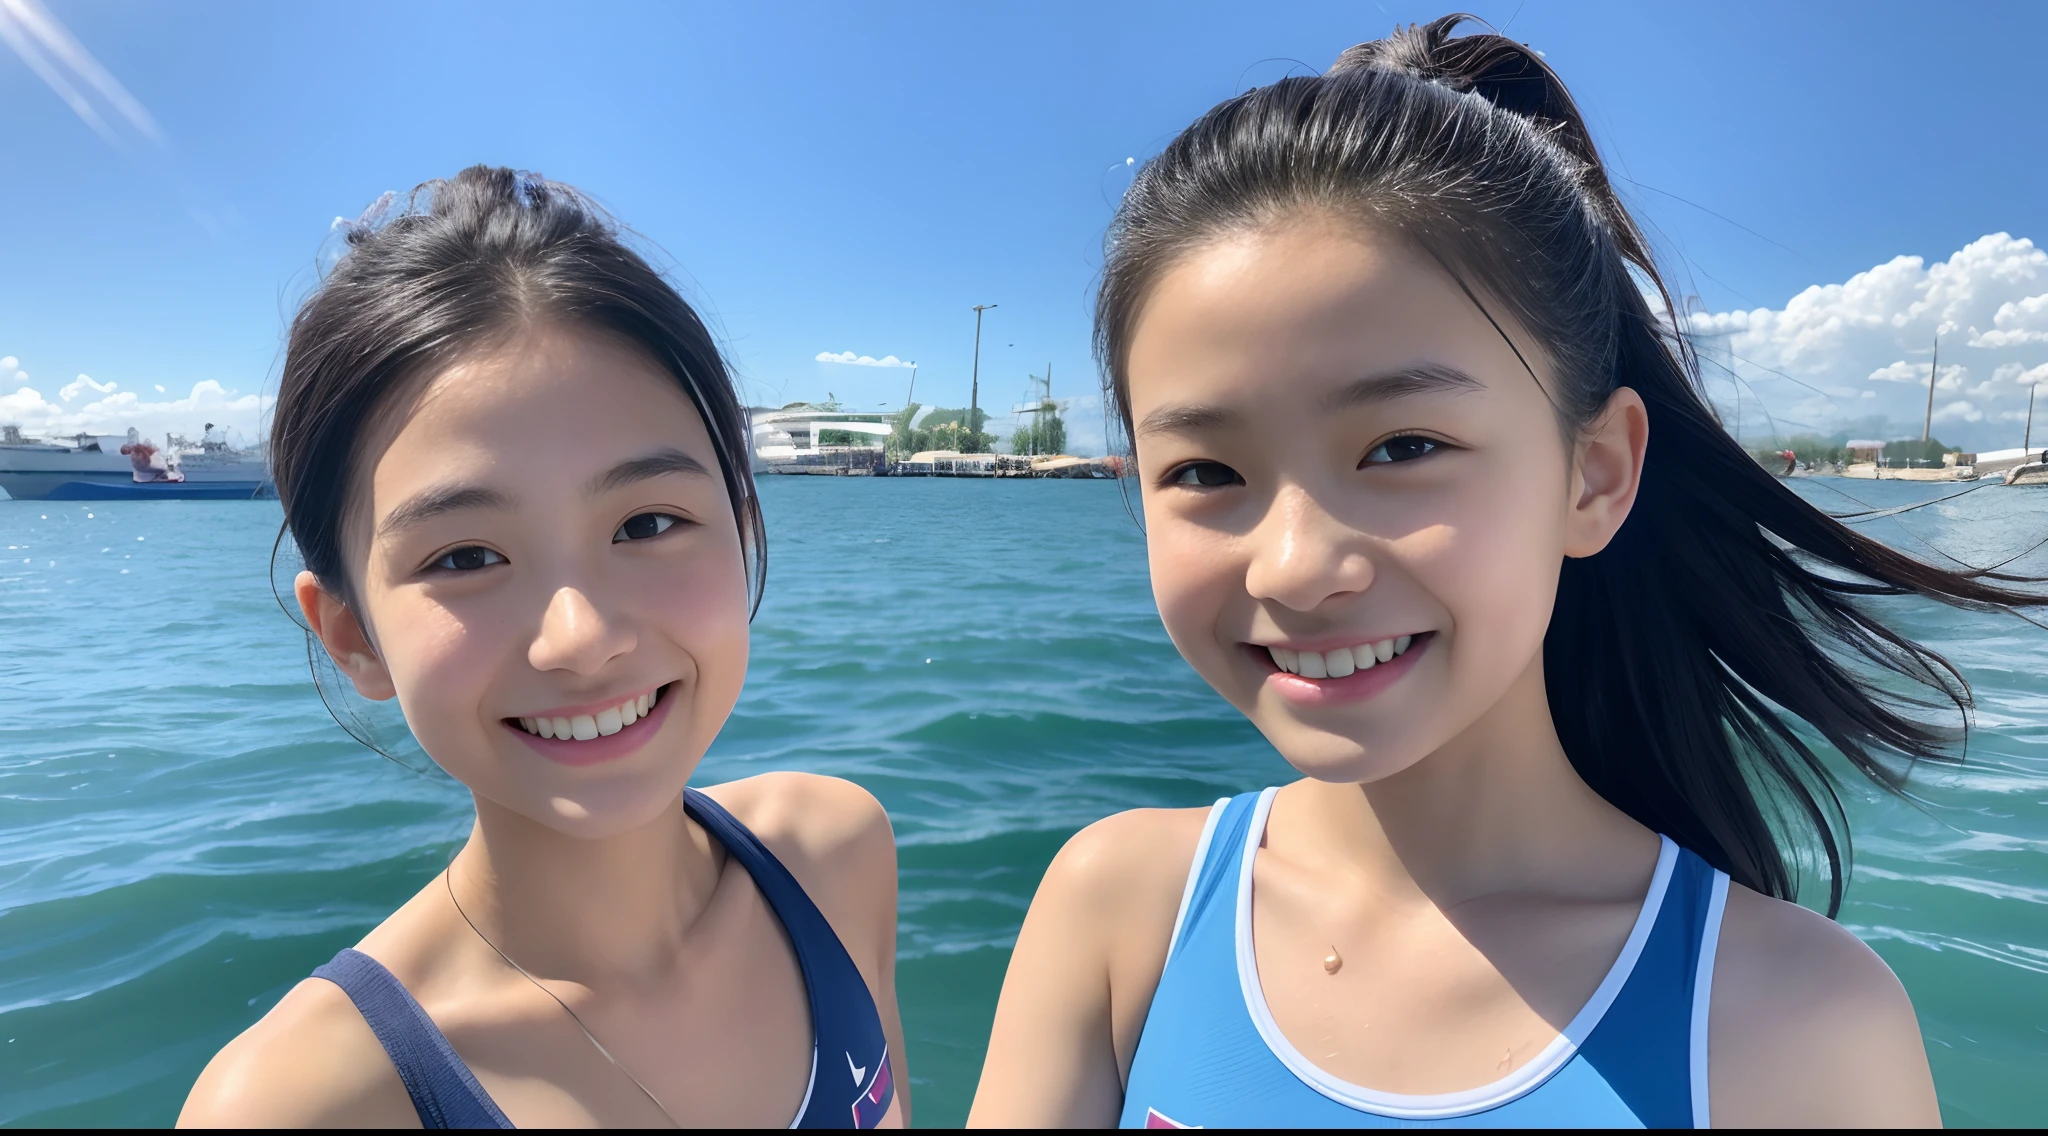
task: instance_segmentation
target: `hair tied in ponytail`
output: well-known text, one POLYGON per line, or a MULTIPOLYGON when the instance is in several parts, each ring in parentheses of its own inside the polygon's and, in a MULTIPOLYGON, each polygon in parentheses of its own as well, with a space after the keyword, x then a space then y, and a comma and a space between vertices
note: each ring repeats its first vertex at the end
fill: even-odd
POLYGON ((1465 22, 1486 23, 1470 13, 1454 13, 1414 29, 1408 34, 1356 45, 1342 53, 1328 71, 1331 76, 1366 68, 1399 70, 1459 92, 1475 94, 1501 110, 1517 114, 1546 129, 1552 140, 1596 173, 1601 167, 1582 117, 1567 87, 1534 48, 1491 31, 1458 37, 1452 33, 1465 22))

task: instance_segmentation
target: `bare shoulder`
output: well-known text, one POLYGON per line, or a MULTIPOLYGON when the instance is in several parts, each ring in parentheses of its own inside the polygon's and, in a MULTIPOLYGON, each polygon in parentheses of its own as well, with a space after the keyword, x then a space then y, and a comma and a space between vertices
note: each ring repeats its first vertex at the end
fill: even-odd
POLYGON ((704 792, 726 808, 773 851, 809 890, 813 879, 827 885, 885 870, 894 879, 895 851, 893 828, 880 802, 860 786, 844 779, 782 770, 705 788, 704 792))
POLYGON ((843 779, 797 772, 773 772, 704 789, 748 828, 793 875, 853 955, 879 996, 889 990, 895 950, 897 883, 897 861, 893 829, 881 804, 863 788, 843 779))
POLYGON ((418 1117, 393 1064, 349 998, 338 986, 319 978, 298 983, 270 1012, 221 1050, 205 1068, 188 1096, 177 1122, 180 1127, 420 1127, 418 1117))
POLYGON ((1808 909, 1731 884, 1717 952, 1709 1016, 1712 1119, 1717 1126, 1939 1126, 1939 1114, 1917 1018, 1903 986, 1881 958, 1847 929, 1808 909))
POLYGON ((1132 916, 1156 918, 1163 900, 1170 900, 1169 917, 1178 913, 1179 901, 1209 809, 1138 809, 1116 814, 1087 826, 1067 841, 1048 869, 1033 904, 1070 905, 1123 922, 1132 916))
POLYGON ((1077 832, 1051 861, 1027 913, 1006 974, 969 1127, 1113 1127, 1122 1104, 1123 1084, 1160 977, 1185 883, 1208 815, 1205 809, 1139 809, 1110 816, 1077 832))
POLYGON ((1207 809, 1140 809, 1112 815, 1081 830, 1065 844, 1048 868, 1030 907, 1017 949, 1019 954, 1049 954, 1044 961, 1061 974, 1100 973, 1117 1009, 1110 1029, 1120 1058, 1126 1066, 1145 1012, 1163 969, 1186 884, 1208 814, 1207 809))

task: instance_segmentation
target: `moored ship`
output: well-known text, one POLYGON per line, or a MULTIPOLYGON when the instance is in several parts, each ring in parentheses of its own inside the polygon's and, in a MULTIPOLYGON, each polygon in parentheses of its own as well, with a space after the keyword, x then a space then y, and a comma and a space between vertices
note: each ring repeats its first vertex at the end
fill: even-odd
POLYGON ((248 499, 274 495, 265 458, 260 452, 234 449, 225 440, 224 433, 208 423, 206 436, 196 445, 176 434, 168 435, 160 447, 131 429, 126 436, 81 434, 59 439, 25 438, 17 426, 0 426, 0 488, 17 500, 248 499))

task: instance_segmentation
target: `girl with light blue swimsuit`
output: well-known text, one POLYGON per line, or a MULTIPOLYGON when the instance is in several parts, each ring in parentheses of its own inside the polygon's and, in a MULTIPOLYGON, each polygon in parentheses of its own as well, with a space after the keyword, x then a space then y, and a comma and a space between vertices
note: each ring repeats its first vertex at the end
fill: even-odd
POLYGON ((1349 49, 1322 75, 1289 78, 1218 104, 1147 163, 1122 202, 1108 240, 1096 325, 1108 402, 1129 434, 1158 608, 1177 649, 1305 777, 1194 809, 1141 809, 1107 818, 1074 837, 1047 871, 1014 950, 970 1124, 1160 1127, 1656 1126, 1931 1125, 1940 1117, 1911 1002, 1884 962, 1829 918, 1844 897, 1848 841, 1832 770, 1846 766, 1896 790, 1913 760, 1943 755, 1945 732, 1906 703, 1966 711, 1969 688, 1943 659, 1885 626, 1866 598, 1912 594, 1982 610, 2043 602, 2014 576, 1951 573, 1898 554, 1806 504, 1721 429, 1643 237, 1612 188, 1577 106, 1538 51, 1449 18, 1349 49), (1791 902, 1807 856, 1827 870, 1826 917, 1791 902))

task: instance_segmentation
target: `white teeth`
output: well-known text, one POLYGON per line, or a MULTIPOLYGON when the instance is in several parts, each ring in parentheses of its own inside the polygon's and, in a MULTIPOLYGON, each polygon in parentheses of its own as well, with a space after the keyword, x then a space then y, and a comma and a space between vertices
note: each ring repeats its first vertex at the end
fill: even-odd
POLYGON ((1368 670, 1406 652, 1413 643, 1414 636, 1404 635, 1326 652, 1297 651, 1275 645, 1267 648, 1274 663, 1280 670, 1313 679, 1342 678, 1359 671, 1368 670))
POLYGON ((592 715, 579 715, 571 717, 521 717, 516 719, 524 730, 544 738, 586 740, 615 734, 645 716, 658 697, 651 693, 630 699, 592 715))
POLYGON ((657 700, 659 690, 639 696, 637 700, 638 714, 643 717, 647 715, 657 700))

